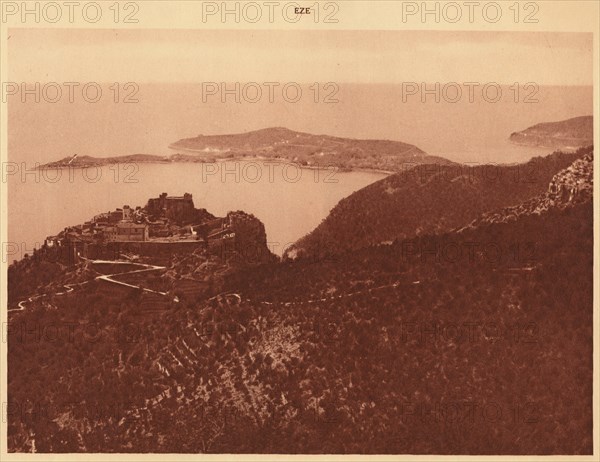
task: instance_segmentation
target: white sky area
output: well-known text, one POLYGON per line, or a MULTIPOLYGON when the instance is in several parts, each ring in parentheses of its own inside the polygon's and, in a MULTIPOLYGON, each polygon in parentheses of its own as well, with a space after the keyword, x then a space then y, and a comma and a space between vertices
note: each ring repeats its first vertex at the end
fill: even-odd
POLYGON ((8 77, 11 82, 63 82, 70 81, 123 82, 132 81, 140 83, 159 82, 259 82, 272 81, 360 83, 443 82, 496 82, 502 84, 534 82, 540 85, 593 85, 592 35, 581 33, 509 32, 361 31, 317 31, 295 30, 278 31, 226 30, 149 30, 29 29, 13 28, 8 30, 8 77))

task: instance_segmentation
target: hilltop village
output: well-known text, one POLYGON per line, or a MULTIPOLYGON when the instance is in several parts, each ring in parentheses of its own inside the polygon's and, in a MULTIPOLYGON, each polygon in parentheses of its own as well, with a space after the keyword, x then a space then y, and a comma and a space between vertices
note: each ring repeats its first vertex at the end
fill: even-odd
POLYGON ((203 208, 195 208, 192 195, 186 192, 183 196, 172 196, 162 193, 159 197, 149 199, 145 207, 125 205, 121 208, 96 215, 90 220, 82 224, 68 227, 56 235, 47 237, 42 248, 45 253, 54 251, 65 264, 76 264, 80 258, 102 258, 115 259, 124 256, 157 256, 179 252, 192 252, 199 248, 204 248, 211 254, 226 257, 232 253, 238 253, 252 246, 266 249, 266 237, 263 224, 255 217, 240 211, 228 213, 226 217, 216 217, 203 208))

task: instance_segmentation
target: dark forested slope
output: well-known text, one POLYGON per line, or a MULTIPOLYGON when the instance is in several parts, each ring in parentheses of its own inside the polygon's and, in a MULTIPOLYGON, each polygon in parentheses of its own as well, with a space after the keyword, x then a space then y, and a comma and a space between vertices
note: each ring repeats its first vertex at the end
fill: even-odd
POLYGON ((9 331, 8 408, 8 446, 11 451, 118 452, 510 454, 592 454, 592 323, 593 211, 590 195, 548 203, 548 192, 572 188, 573 181, 586 191, 590 185, 591 155, 548 181, 536 202, 546 205, 503 214, 507 219, 481 220, 458 232, 420 236, 341 255, 326 261, 298 261, 260 266, 227 281, 227 292, 209 299, 172 303, 165 312, 145 312, 144 299, 137 291, 102 290, 97 282, 88 290, 48 299, 45 305, 33 305, 12 317, 9 331), (34 326, 71 326, 66 334, 33 338, 34 326))
POLYGON ((544 192, 553 176, 593 148, 587 148, 571 154, 557 152, 549 156, 535 158, 524 164, 514 165, 483 165, 471 167, 464 165, 422 165, 376 182, 354 193, 337 204, 326 219, 314 230, 291 246, 286 253, 290 257, 314 257, 318 258, 367 246, 420 235, 442 233, 467 224, 483 213, 510 206, 517 205, 544 192))

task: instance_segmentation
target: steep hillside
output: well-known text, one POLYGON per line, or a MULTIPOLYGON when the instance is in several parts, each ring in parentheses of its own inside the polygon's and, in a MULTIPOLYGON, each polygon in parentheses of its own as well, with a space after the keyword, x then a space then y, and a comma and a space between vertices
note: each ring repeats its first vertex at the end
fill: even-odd
POLYGON ((199 153, 231 158, 256 156, 286 160, 308 166, 334 166, 345 169, 360 168, 399 171, 409 163, 414 165, 435 163, 452 164, 449 160, 428 155, 415 146, 398 141, 382 140, 360 140, 298 132, 278 127, 259 130, 239 134, 206 136, 200 135, 194 138, 182 139, 169 146, 174 149, 183 149, 199 153))
MULTIPOLYGON (((168 291, 182 299, 180 289, 186 285, 189 293, 211 295, 220 289, 223 275, 243 267, 256 265, 279 260, 269 249, 264 224, 253 215, 240 211, 231 211, 224 217, 216 217, 203 208, 195 208, 191 194, 186 194, 182 197, 169 197, 165 192, 157 198, 151 198, 145 207, 128 208, 132 213, 123 221, 123 208, 97 215, 83 224, 67 227, 54 236, 49 236, 40 248, 9 265, 7 273, 8 279, 8 302, 10 310, 17 310, 20 302, 31 297, 37 298, 64 291, 64 285, 78 284, 93 280, 98 274, 92 267, 94 261, 121 260, 120 265, 127 259, 134 265, 143 264, 156 265, 155 270, 170 265, 162 281, 152 281, 161 292, 168 291), (115 229, 132 226, 143 229, 146 236, 142 239, 117 239, 115 229)), ((133 274, 134 279, 142 276, 143 282, 147 284, 147 273, 133 274)), ((124 266, 119 266, 116 274, 125 273, 124 266)), ((137 285, 136 280, 128 279, 128 283, 137 285)))
POLYGON ((573 154, 557 153, 541 158, 535 158, 525 164, 506 166, 425 165, 393 175, 361 189, 339 202, 329 215, 315 230, 295 243, 286 253, 289 258, 303 257, 320 258, 330 255, 384 242, 426 234, 442 233, 467 224, 483 213, 518 204, 544 192, 553 176, 592 148, 586 148, 573 154))
POLYGON ((521 204, 485 214, 468 225, 469 229, 487 224, 515 221, 523 215, 540 214, 554 208, 564 209, 580 203, 587 203, 592 201, 593 191, 593 151, 590 151, 567 168, 556 174, 551 181, 546 192, 521 204))
MULTIPOLYGON (((95 283, 87 290, 52 298, 15 315, 9 330, 8 407, 8 446, 10 451, 67 452, 249 453, 498 454, 591 454, 593 447, 592 391, 593 207, 588 194, 576 200, 555 202, 537 213, 523 213, 514 220, 473 226, 460 232, 431 235, 358 250, 327 261, 299 261, 265 265, 228 280, 226 292, 208 299, 172 304, 166 312, 140 314, 144 299, 123 289, 99 293, 95 283), (68 326, 60 337, 37 336, 32 326, 68 326)), ((572 180, 586 179, 579 190, 591 188, 586 158, 554 178, 555 189, 562 192, 572 180)))
POLYGON ((510 134, 510 141, 516 144, 549 148, 553 148, 574 149, 591 145, 593 144, 593 116, 582 116, 561 121, 544 123, 537 124, 522 131, 510 134))

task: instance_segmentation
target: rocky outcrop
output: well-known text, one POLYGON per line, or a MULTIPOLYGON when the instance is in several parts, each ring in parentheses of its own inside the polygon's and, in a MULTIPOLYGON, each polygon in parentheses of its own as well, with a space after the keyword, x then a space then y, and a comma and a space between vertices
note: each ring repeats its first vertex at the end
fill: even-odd
POLYGON ((244 263, 253 264, 273 261, 274 256, 270 251, 267 245, 267 238, 264 224, 257 218, 253 215, 239 211, 228 213, 227 217, 230 223, 231 230, 235 233, 235 243, 236 251, 242 258, 244 263))
POLYGON ((278 259, 268 248, 265 228, 263 223, 253 215, 240 211, 234 212, 229 212, 223 222, 222 230, 217 237, 208 240, 208 244, 210 253, 217 256, 230 263, 244 266, 272 262, 278 259))
POLYGON ((593 196, 593 147, 589 147, 582 157, 576 160, 568 167, 557 173, 550 182, 547 191, 541 195, 516 206, 507 207, 497 211, 485 214, 458 231, 494 223, 503 223, 515 221, 520 217, 526 215, 540 215, 554 208, 559 209, 565 209, 583 203, 591 201, 593 196))

